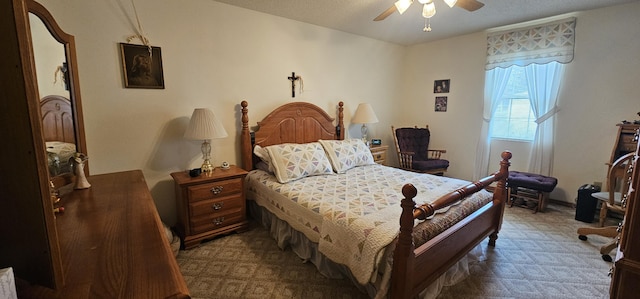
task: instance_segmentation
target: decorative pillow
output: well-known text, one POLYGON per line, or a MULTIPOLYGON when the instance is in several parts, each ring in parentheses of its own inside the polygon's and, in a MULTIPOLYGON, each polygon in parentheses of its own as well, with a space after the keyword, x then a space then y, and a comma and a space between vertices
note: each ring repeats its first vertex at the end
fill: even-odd
POLYGON ((265 147, 270 157, 272 167, 273 167, 275 176, 280 183, 284 183, 306 177, 315 175, 334 174, 330 163, 321 144, 317 142, 301 144, 290 143, 270 146, 265 147))
POLYGON ((338 173, 344 173, 348 170, 354 167, 359 166, 375 164, 373 157, 369 148, 361 139, 350 139, 348 140, 319 140, 327 154, 335 172, 338 173))

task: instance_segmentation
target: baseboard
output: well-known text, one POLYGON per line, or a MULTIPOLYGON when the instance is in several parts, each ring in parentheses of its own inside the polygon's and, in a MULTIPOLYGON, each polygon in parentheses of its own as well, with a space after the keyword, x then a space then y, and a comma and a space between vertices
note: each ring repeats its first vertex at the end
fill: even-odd
POLYGON ((548 200, 550 204, 551 203, 555 204, 572 208, 574 208, 576 207, 575 203, 568 202, 564 201, 557 200, 549 198, 548 200))

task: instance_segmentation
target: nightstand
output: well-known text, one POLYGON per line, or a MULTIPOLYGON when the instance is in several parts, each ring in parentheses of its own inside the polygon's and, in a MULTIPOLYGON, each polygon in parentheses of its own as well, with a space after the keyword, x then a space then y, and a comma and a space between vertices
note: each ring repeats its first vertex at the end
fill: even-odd
POLYGON ((246 206, 244 186, 244 181, 247 171, 233 165, 228 169, 224 170, 219 167, 215 168, 212 172, 204 173, 197 177, 190 177, 188 172, 176 172, 171 174, 175 182, 177 217, 176 232, 180 236, 184 249, 189 249, 197 245, 202 241, 223 234, 235 231, 241 232, 249 228, 246 213, 246 206))
POLYGON ((386 165, 386 158, 388 149, 388 145, 380 145, 378 146, 372 146, 371 145, 370 150, 373 156, 375 162, 382 165, 386 165))

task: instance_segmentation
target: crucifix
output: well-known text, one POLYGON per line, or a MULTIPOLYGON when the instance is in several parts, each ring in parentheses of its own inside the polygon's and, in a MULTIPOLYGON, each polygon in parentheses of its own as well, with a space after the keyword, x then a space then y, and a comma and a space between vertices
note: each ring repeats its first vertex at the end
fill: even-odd
POLYGON ((293 73, 292 71, 292 76, 288 77, 288 80, 290 80, 292 85, 291 89, 292 93, 292 97, 296 98, 295 97, 295 81, 302 79, 299 77, 301 76, 296 76, 294 71, 293 73))

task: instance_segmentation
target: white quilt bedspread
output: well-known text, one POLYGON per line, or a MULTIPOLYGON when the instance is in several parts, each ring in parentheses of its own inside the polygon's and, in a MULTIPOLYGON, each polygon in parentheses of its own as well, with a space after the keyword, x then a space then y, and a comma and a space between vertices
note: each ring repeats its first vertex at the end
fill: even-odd
MULTIPOLYGON (((417 188, 418 194, 414 200, 419 204, 430 202, 445 194, 470 183, 462 180, 410 172, 377 164, 356 167, 343 174, 326 175, 309 177, 283 184, 278 183, 274 176, 264 171, 254 170, 247 176, 248 190, 247 197, 289 223, 294 228, 302 232, 312 241, 318 243, 320 252, 336 262, 348 266, 356 279, 362 284, 367 283, 375 272, 383 248, 393 241, 399 232, 400 202, 403 197, 401 190, 404 184, 411 183, 417 188)), ((485 190, 471 196, 491 196, 485 190)))

